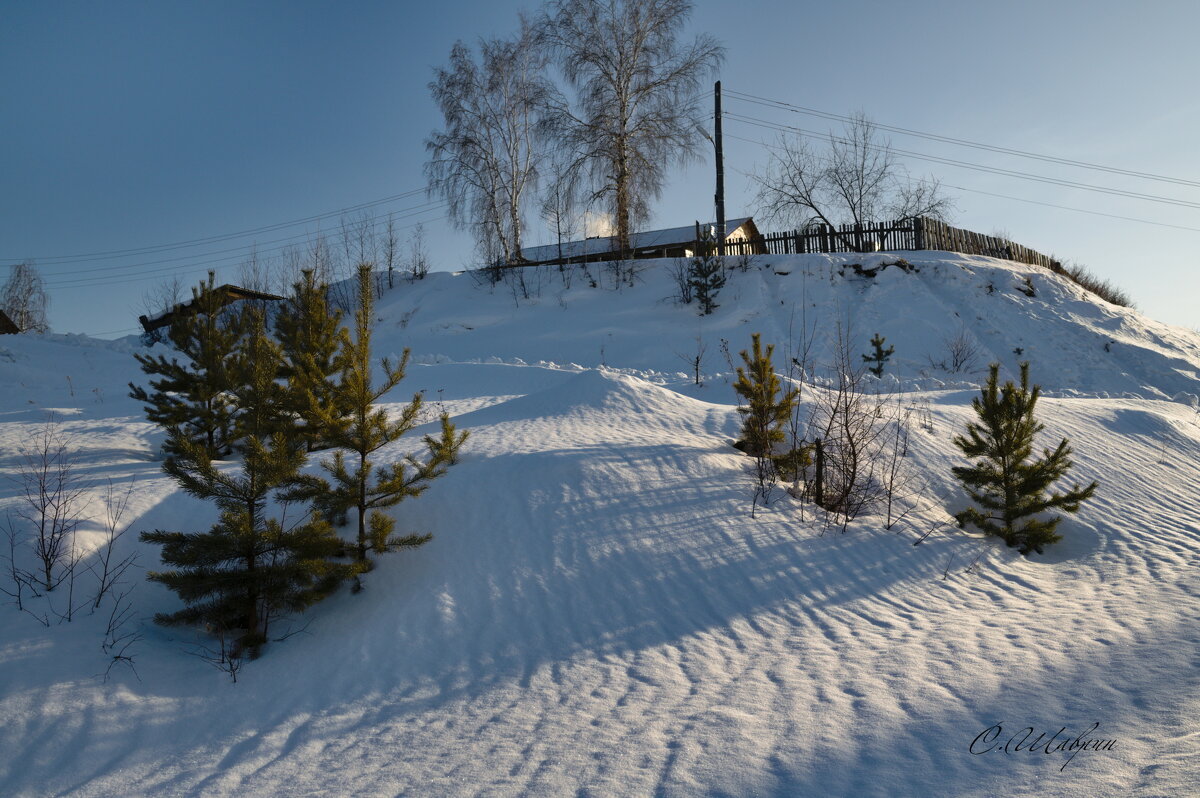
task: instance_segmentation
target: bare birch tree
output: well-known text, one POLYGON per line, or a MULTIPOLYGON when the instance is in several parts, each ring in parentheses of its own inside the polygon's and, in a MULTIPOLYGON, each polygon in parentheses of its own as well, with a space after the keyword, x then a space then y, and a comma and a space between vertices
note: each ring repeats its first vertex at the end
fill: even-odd
POLYGON ((712 36, 703 33, 684 46, 677 38, 693 7, 688 0, 556 0, 550 4, 544 21, 547 41, 556 54, 563 75, 577 93, 575 108, 562 104, 553 117, 556 135, 575 153, 576 160, 585 167, 593 180, 593 199, 602 200, 613 215, 616 241, 621 251, 628 251, 633 228, 648 217, 649 202, 661 194, 669 164, 689 161, 702 155, 702 115, 698 102, 702 79, 713 72, 723 59, 723 49, 712 36))
POLYGON ((425 144, 430 156, 425 168, 430 192, 447 200, 450 218, 457 226, 472 230, 481 254, 509 265, 520 260, 525 207, 537 184, 542 153, 536 130, 556 90, 546 76, 547 52, 540 44, 538 33, 524 18, 516 38, 481 40, 479 62, 466 45, 458 41, 451 50, 449 66, 437 69, 429 88, 444 117, 445 130, 434 132, 425 144))
POLYGON ((550 159, 549 166, 552 178, 543 195, 540 211, 542 220, 546 223, 556 243, 560 272, 566 260, 563 245, 574 237, 580 226, 578 202, 579 196, 579 170, 571 158, 570 153, 563 148, 556 148, 550 159))
MULTIPOLYGON (((887 220, 903 221, 922 216, 942 219, 953 207, 935 179, 912 179, 892 151, 890 141, 880 136, 874 124, 864 114, 854 114, 839 136, 831 131, 824 147, 816 150, 802 134, 781 139, 765 173, 753 176, 758 185, 757 205, 767 217, 804 226, 818 222, 835 229, 840 224, 864 225, 887 220)), ((866 242, 858 236, 838 234, 850 246, 861 250, 866 242)))
POLYGON ((0 307, 21 332, 31 332, 44 333, 49 331, 47 312, 49 301, 42 278, 32 263, 24 262, 11 265, 8 279, 0 290, 0 307))

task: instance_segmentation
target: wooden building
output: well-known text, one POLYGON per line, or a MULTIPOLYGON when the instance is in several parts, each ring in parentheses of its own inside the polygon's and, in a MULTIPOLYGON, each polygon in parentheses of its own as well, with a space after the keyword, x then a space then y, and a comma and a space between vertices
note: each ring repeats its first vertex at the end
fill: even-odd
POLYGON ((20 328, 11 320, 3 310, 0 310, 0 334, 17 334, 21 332, 20 328))
MULTIPOLYGON (((697 241, 701 236, 710 235, 716 238, 716 223, 696 224, 688 226, 636 233, 631 236, 631 255, 635 259, 652 258, 690 257, 695 253, 697 241)), ((526 248, 521 251, 526 265, 612 261, 621 257, 615 237, 603 236, 576 241, 526 248)), ((719 243, 754 242, 762 239, 752 217, 727 220, 725 234, 719 243)))
MULTIPOLYGON (((168 327, 180 315, 189 315, 196 312, 195 305, 195 298, 187 302, 175 305, 171 310, 149 317, 145 315, 139 316, 139 321, 146 333, 150 333, 161 328, 168 327)), ((237 301, 248 300, 280 301, 283 297, 267 293, 255 291, 230 284, 225 284, 213 289, 220 296, 222 307, 237 301)))

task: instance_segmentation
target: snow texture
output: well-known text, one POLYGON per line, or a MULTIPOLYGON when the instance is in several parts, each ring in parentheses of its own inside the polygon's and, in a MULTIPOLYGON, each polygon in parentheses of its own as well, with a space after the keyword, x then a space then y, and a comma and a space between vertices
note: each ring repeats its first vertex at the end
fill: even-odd
MULTIPOLYGON (((413 349, 414 366, 391 398, 399 406, 417 389, 472 433, 461 462, 419 498, 396 507, 398 530, 433 532, 427 547, 383 557, 358 596, 344 591, 292 622, 297 633, 245 666, 236 684, 192 653, 205 638, 150 622, 179 603, 139 573, 159 566, 157 548, 135 542, 140 529, 198 530, 215 519, 211 507, 181 494, 159 468, 161 436, 127 395, 126 382, 143 380, 131 355, 136 344, 57 335, 0 337, 0 516, 14 505, 17 455, 52 411, 75 441, 89 502, 78 545, 87 553, 99 545, 105 481, 134 486, 123 554, 137 552, 139 574, 131 579, 136 670, 109 665, 100 645, 109 608, 46 627, 8 602, 0 609, 0 794, 7 796, 487 795, 822 796, 1178 796, 1200 792, 1200 515, 1195 498, 1200 481, 1200 335, 1109 305, 1045 270, 985 258, 921 252, 908 270, 890 264, 871 277, 856 273, 896 262, 895 255, 759 257, 747 272, 734 272, 708 318, 674 301, 668 262, 644 262, 634 285, 614 290, 610 273, 572 269, 569 289, 554 266, 526 273, 527 299, 503 283, 490 290, 463 273, 401 284, 378 301, 377 354, 413 349), (802 330, 815 331, 814 361, 827 364, 839 322, 859 353, 877 331, 897 350, 872 390, 891 391, 921 414, 906 461, 930 488, 906 520, 888 532, 875 514, 855 520, 844 533, 781 492, 751 520, 748 460, 729 445, 739 425, 722 339, 735 361, 754 331, 777 345, 777 363, 802 330), (988 361, 999 361, 1007 379, 1026 358, 1044 393, 1038 407, 1048 446, 1067 435, 1075 450, 1073 480, 1100 482, 1095 498, 1060 526, 1064 541, 1027 560, 1001 543, 943 525, 964 499, 949 472, 961 459, 950 438, 964 427, 988 361), (979 351, 973 371, 951 374, 932 366, 960 333, 979 351), (1092 727, 1110 750, 1054 750, 1092 727), (686 373, 699 337, 706 345, 703 388, 686 373), (1004 729, 995 744, 973 742, 997 723, 1004 729)), ((420 442, 417 433, 385 451, 397 459, 420 442)), ((38 615, 51 611, 44 597, 28 604, 38 615)))

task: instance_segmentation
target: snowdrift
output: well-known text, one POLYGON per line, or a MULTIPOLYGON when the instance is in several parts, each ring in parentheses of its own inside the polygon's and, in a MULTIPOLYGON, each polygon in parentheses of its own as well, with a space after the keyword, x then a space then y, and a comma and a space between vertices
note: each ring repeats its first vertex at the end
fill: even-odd
MULTIPOLYGON (((669 263, 650 262, 620 291, 600 268, 563 278, 553 266, 526 275, 526 292, 444 273, 397 287, 378 302, 377 354, 411 348, 415 362, 393 398, 399 404, 418 390, 472 433, 462 461, 424 495, 395 509, 399 529, 434 533, 427 547, 383 557, 360 595, 340 594, 292 623, 293 635, 244 668, 236 685, 193 653, 204 638, 151 624, 154 612, 176 607, 173 595, 138 578, 130 583, 139 634, 134 670, 116 667, 104 681, 106 610, 46 626, 7 603, 0 610, 0 794, 9 795, 948 795, 1185 795, 1200 786, 1200 635, 1200 513, 1199 336, 1102 302, 1049 272, 987 258, 923 252, 902 270, 893 255, 766 257, 730 278, 711 317, 675 302, 669 263), (930 490, 892 531, 871 514, 842 530, 781 492, 752 520, 746 458, 728 445, 739 429, 729 363, 758 331, 781 358, 808 331, 813 362, 830 363, 839 326, 858 354, 877 331, 897 350, 873 389, 895 392, 928 420, 913 432, 908 461, 930 490), (1026 358, 1045 393, 1038 410, 1049 437, 1072 439, 1077 480, 1099 479, 1097 496, 1060 527, 1065 541, 1032 558, 943 525, 955 500, 953 434, 963 428, 986 363, 998 360, 1008 376, 1026 358), (976 352, 974 367, 953 373, 937 367, 951 338, 965 338, 976 352), (1098 724, 1088 737, 1116 741, 1105 750, 1057 750, 1098 724), (702 347, 703 386, 696 386, 686 362, 702 347)), ((79 542, 96 545, 105 481, 135 485, 129 519, 137 530, 196 528, 212 520, 212 509, 177 492, 156 462, 159 438, 123 387, 141 378, 127 341, 15 336, 0 339, 0 474, 13 475, 20 448, 52 409, 78 444, 92 504, 79 542)), ((128 540, 143 569, 158 567, 156 550, 128 540)), ((0 479, 0 514, 16 500, 15 487, 0 479)), ((387 454, 397 458, 419 443, 421 429, 387 454)))

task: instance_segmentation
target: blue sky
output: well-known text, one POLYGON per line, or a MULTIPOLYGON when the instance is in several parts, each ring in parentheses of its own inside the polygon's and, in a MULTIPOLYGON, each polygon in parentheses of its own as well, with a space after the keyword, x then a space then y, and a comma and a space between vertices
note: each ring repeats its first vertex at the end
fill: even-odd
MULTIPOLYGON (((394 212, 402 226, 423 220, 434 269, 471 266, 471 247, 418 192, 423 186, 424 139, 441 123, 426 86, 456 40, 506 34, 515 28, 518 10, 537 11, 537 3, 443 1, 438 3, 5 3, 0 15, 0 265, 33 258, 48 283, 54 331, 114 335, 134 331, 143 293, 175 273, 191 284, 215 265, 219 279, 232 281, 251 244, 264 254, 336 226, 338 209, 395 196, 373 208, 378 218, 394 212), (63 258, 205 239, 324 214, 312 223, 151 253, 63 258)), ((839 114, 861 110, 882 124, 1123 169, 1200 182, 1200 106, 1193 91, 1200 64, 1193 38, 1200 15, 1195 2, 942 2, 697 3, 687 33, 710 31, 728 48, 720 78, 728 89, 839 114)), ((1200 328, 1200 210, 912 160, 912 173, 938 175, 957 199, 956 225, 984 232, 1003 230, 1025 245, 1083 263, 1127 290, 1150 317, 1200 328), (1149 225, 1095 214, 1137 218, 1189 229, 1149 225)), ((893 145, 914 152, 1200 205, 1200 188, 1023 158, 893 134, 893 145)), ((773 131, 731 119, 725 125, 729 216, 752 212, 747 174, 765 165, 773 131)), ((651 225, 673 226, 712 216, 712 161, 674 173, 651 225)), ((727 111, 822 132, 827 121, 727 98, 727 111)), ((533 223, 528 243, 548 240, 533 223)))

